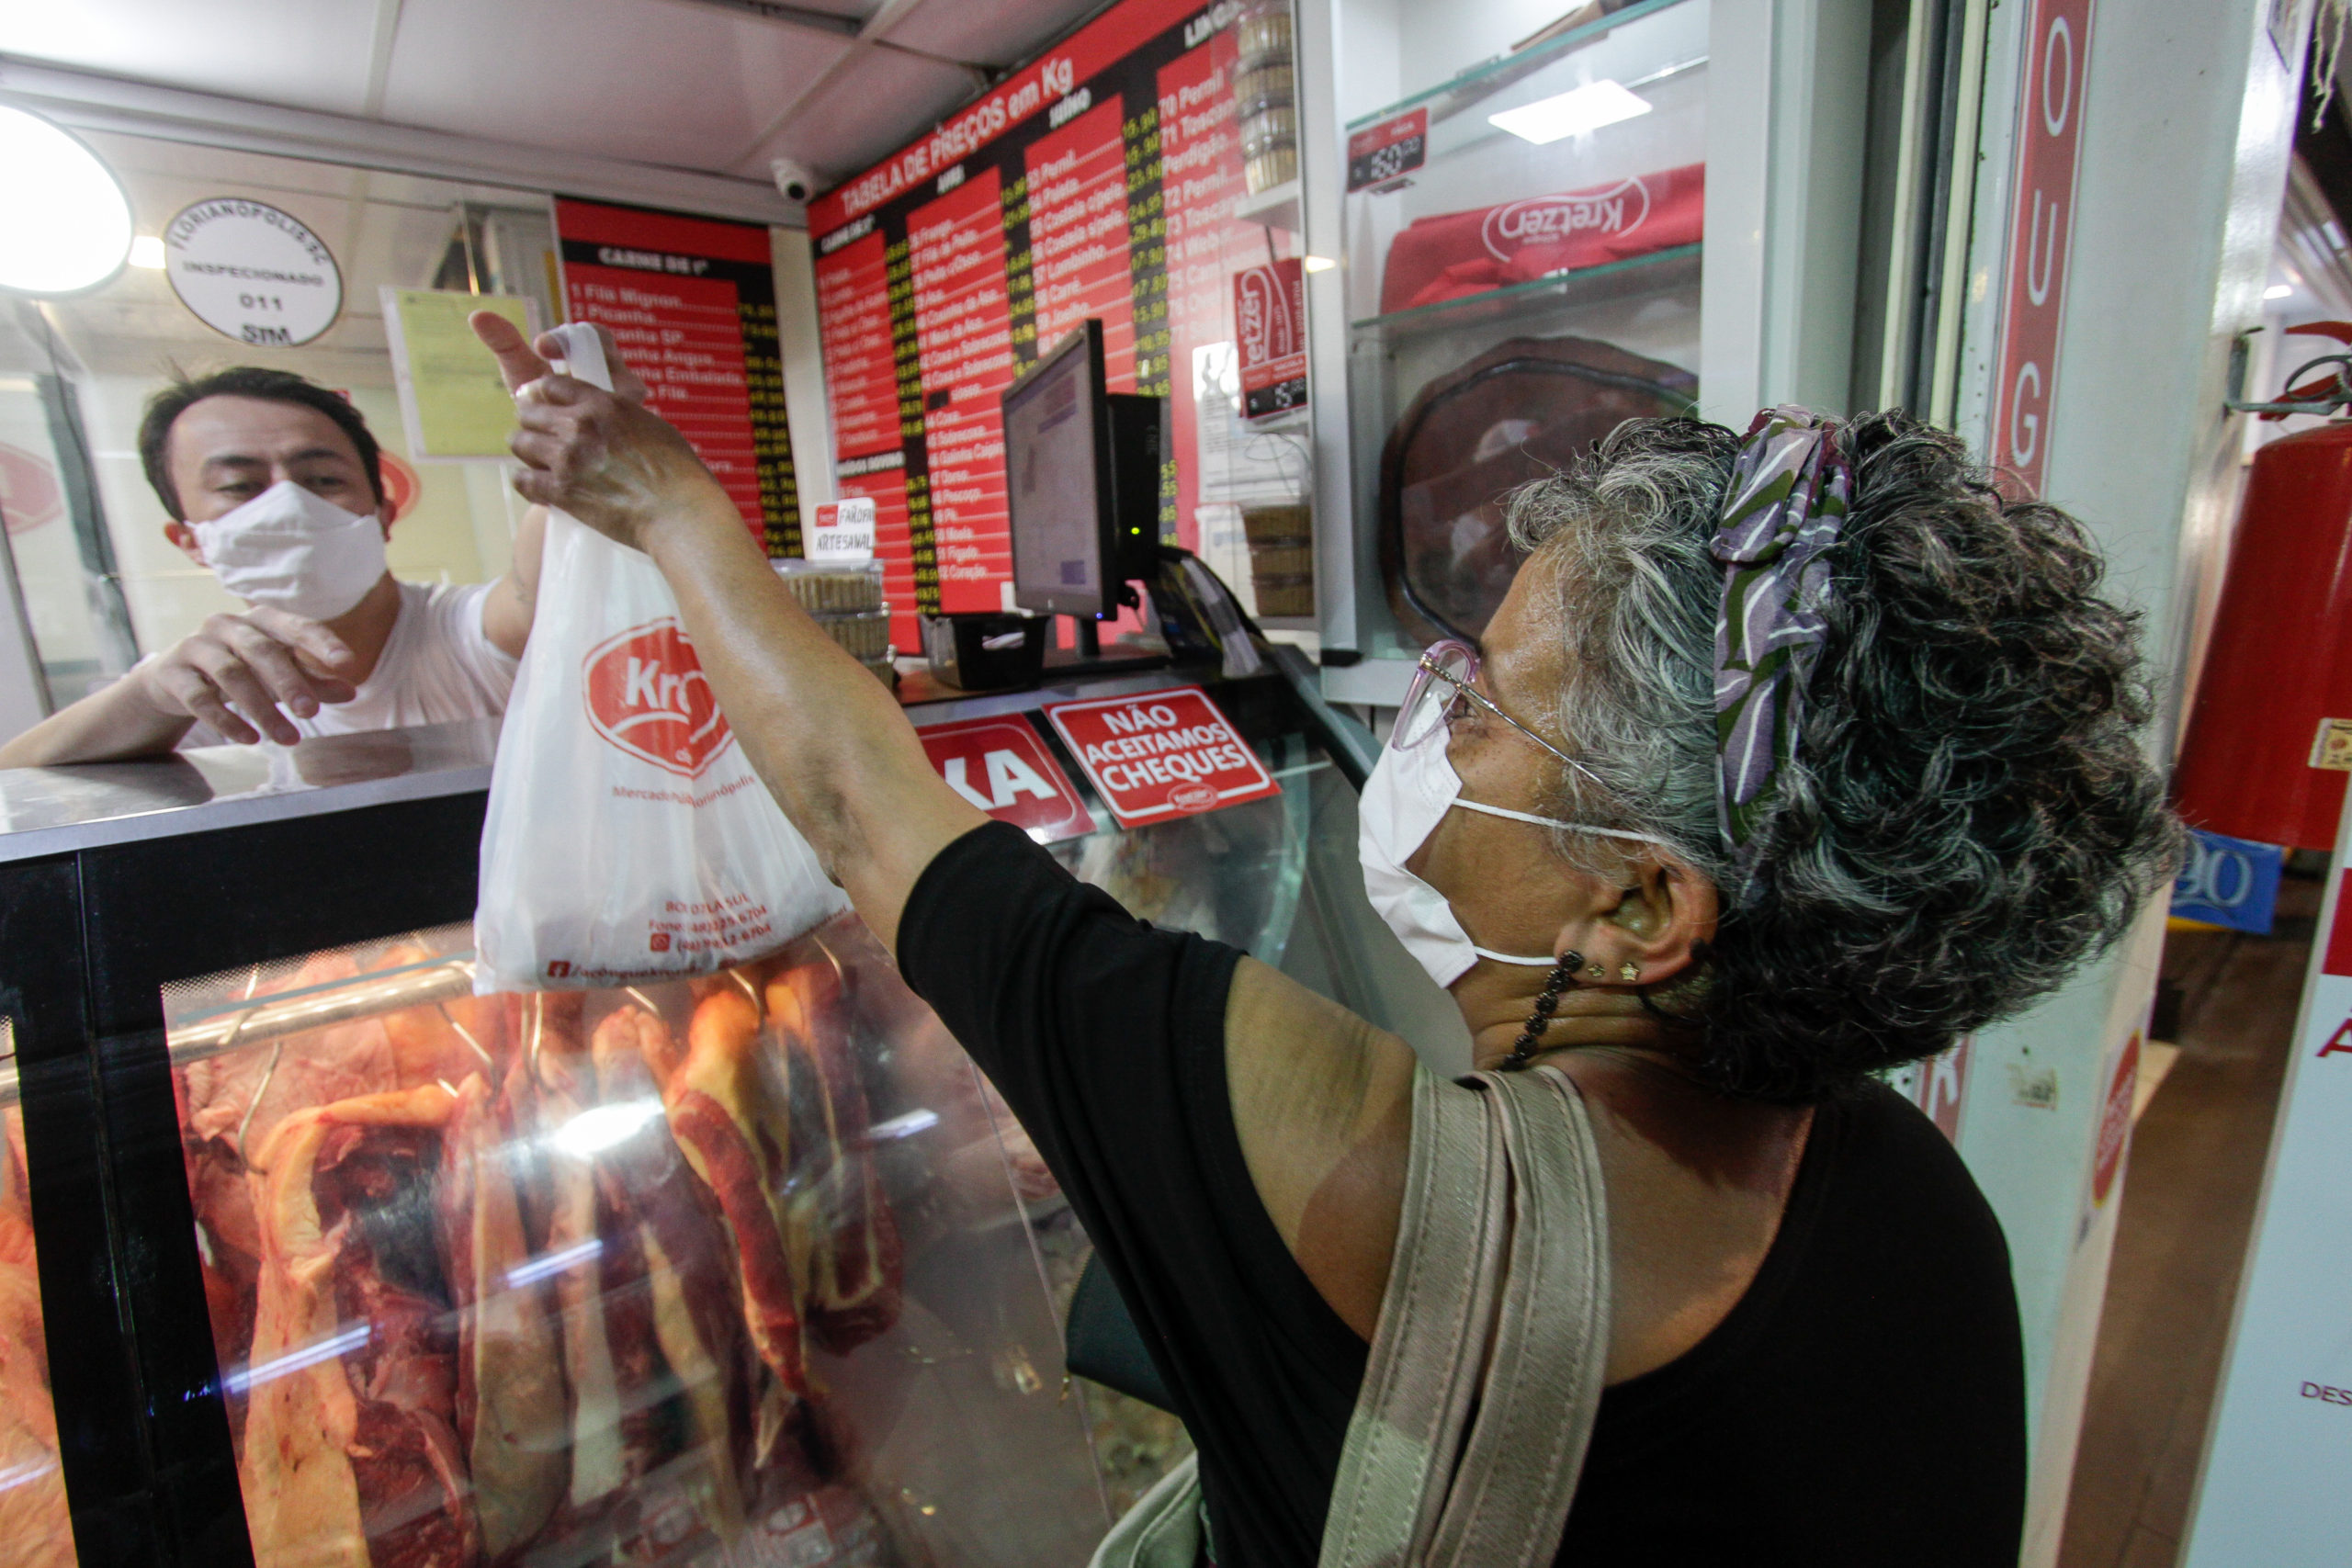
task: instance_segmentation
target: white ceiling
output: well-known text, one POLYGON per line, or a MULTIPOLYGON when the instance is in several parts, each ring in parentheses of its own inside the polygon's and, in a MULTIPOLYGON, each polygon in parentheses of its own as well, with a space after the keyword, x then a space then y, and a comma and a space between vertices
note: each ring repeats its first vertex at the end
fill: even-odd
POLYGON ((751 14, 718 0, 20 0, 0 6, 0 57, 361 120, 767 183, 771 159, 787 157, 811 167, 827 185, 862 170, 977 94, 985 72, 1019 62, 1095 8, 1100 0, 796 0, 801 7, 854 20, 856 37, 751 14))

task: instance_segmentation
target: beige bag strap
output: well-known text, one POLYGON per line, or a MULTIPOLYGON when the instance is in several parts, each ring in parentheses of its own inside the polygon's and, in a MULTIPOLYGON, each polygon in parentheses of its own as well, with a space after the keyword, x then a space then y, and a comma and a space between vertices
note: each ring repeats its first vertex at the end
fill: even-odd
POLYGON ((1607 1358, 1610 1289, 1605 1200, 1596 1145, 1581 1098, 1565 1076, 1546 1066, 1526 1074, 1477 1074, 1471 1093, 1416 1070, 1412 1139, 1397 1242, 1367 1371, 1349 1428, 1323 1540, 1319 1568, 1537 1568, 1555 1556, 1598 1407, 1607 1358))
POLYGON ((1090 1568, 1196 1568, 1203 1556, 1202 1494, 1198 1477, 1197 1451, 1187 1455, 1144 1495, 1112 1528, 1091 1558, 1090 1568))

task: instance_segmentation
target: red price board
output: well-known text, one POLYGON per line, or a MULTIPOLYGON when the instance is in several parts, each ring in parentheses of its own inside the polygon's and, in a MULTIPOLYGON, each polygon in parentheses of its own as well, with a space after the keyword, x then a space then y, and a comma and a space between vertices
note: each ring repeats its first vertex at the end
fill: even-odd
POLYGON ((1041 844, 1090 834, 1096 827, 1068 776, 1027 722, 1016 715, 937 725, 918 732, 933 765, 955 792, 997 819, 1022 829, 1041 844))
POLYGON ((1127 177, 1120 102, 1107 101, 1025 149, 1028 233, 1035 303, 1035 345, 1042 352, 1093 316, 1104 321, 1107 378, 1115 386, 1130 385, 1135 378, 1136 339, 1127 177))
MULTIPOLYGON (((936 609, 937 568, 928 502, 919 518, 910 503, 902 448, 903 380, 914 385, 913 319, 910 309, 901 332, 894 318, 894 299, 911 299, 911 284, 895 281, 884 238, 868 226, 819 256, 814 266, 819 309, 833 333, 827 340, 827 386, 832 421, 840 496, 870 500, 876 507, 876 549, 884 565, 884 592, 892 610, 891 637, 902 648, 922 647, 918 605, 936 609), (908 343, 902 366, 899 336, 908 343)), ((919 411, 919 385, 912 404, 919 411)))
POLYGON ((940 610, 948 613, 989 613, 1002 606, 998 583, 1010 577, 1011 551, 1000 395, 1016 376, 1008 322, 1008 288, 999 174, 992 168, 958 185, 948 194, 914 209, 908 220, 915 332, 922 386, 929 508, 935 555, 940 610))
POLYGON ((1280 788, 1238 730, 1200 688, 1185 686, 1120 696, 1046 705, 1044 711, 1079 761, 1121 827, 1131 828, 1279 795, 1280 788))
POLYGON ((1088 318, 1102 321, 1111 389, 1169 398, 1170 449, 1163 454, 1159 532, 1181 545, 1197 542, 1204 447, 1223 439, 1225 426, 1197 427, 1196 359, 1236 341, 1233 276, 1268 258, 1266 230, 1235 216, 1247 192, 1233 85, 1238 52, 1231 0, 1118 0, 922 139, 808 204, 841 491, 876 502, 876 537, 901 646, 915 646, 914 612, 995 611, 1010 579, 1011 548, 998 398, 1015 375, 1088 318))
POLYGON ((770 557, 799 554, 798 501, 785 407, 769 233, 766 227, 561 197, 554 203, 569 319, 605 325, 629 366, 648 384, 646 405, 680 429, 721 483, 770 557))

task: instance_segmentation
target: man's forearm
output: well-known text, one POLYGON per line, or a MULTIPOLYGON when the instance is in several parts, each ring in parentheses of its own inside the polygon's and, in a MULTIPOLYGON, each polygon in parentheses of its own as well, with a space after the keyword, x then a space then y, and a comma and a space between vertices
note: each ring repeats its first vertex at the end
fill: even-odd
POLYGON ((0 768, 47 766, 135 759, 164 754, 172 750, 193 725, 191 717, 161 713, 140 694, 135 676, 127 678, 60 711, 0 747, 0 768))
POLYGON ((645 542, 675 592, 684 623, 717 696, 750 761, 883 942, 894 944, 898 915, 916 876, 943 845, 986 818, 941 782, 894 697, 808 616, 753 544, 730 502, 715 486, 650 532, 645 542))
POLYGON ((511 657, 520 658, 535 617, 537 594, 548 511, 544 506, 528 506, 515 535, 513 558, 507 571, 492 584, 482 604, 483 632, 491 642, 511 657))

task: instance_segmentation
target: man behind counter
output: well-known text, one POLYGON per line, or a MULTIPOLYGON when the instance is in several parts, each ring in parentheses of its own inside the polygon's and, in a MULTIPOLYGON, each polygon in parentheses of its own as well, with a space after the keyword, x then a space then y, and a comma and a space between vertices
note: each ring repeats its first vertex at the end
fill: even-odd
POLYGON ((389 572, 384 546, 395 516, 381 482, 379 449, 358 410, 340 395, 286 371, 241 367, 167 387, 150 402, 139 435, 147 477, 172 518, 165 536, 250 608, 210 616, 196 633, 0 747, 0 768, 114 761, 169 753, 201 722, 220 739, 242 744, 442 722, 503 714, 532 622, 545 513, 532 507, 517 532, 512 570, 490 585, 404 584, 389 572))

